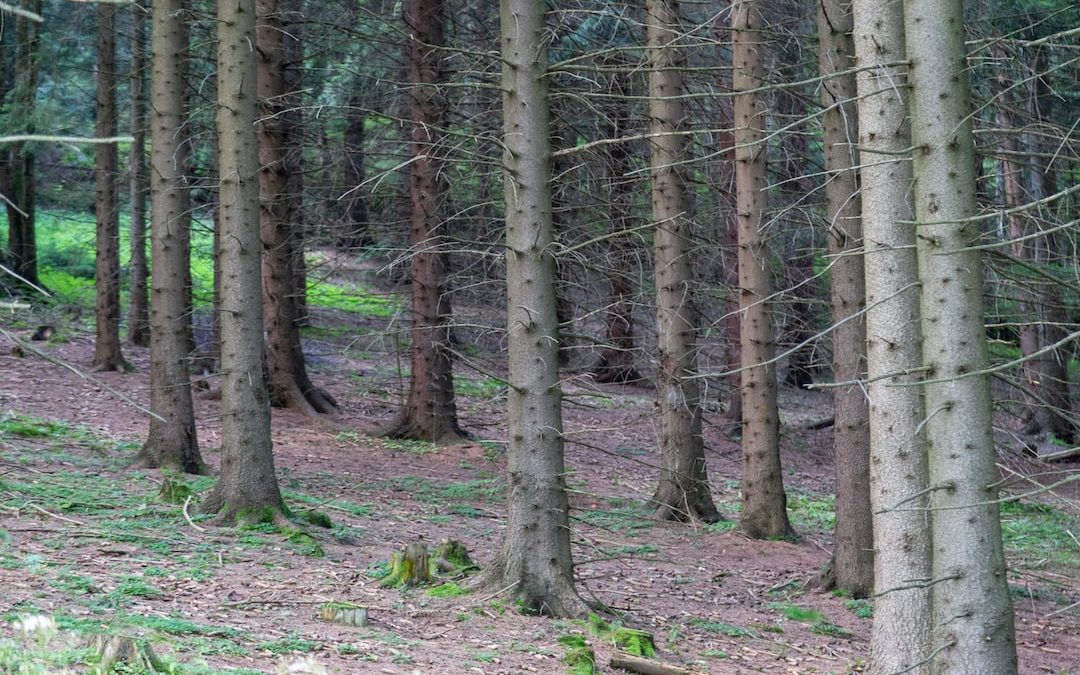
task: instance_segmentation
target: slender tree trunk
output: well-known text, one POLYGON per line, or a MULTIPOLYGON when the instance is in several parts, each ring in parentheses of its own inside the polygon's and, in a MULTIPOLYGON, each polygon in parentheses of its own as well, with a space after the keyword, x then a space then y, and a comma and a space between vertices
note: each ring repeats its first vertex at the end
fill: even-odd
POLYGON ((184 68, 188 39, 184 0, 155 0, 152 8, 151 51, 151 96, 153 100, 150 129, 151 143, 151 252, 153 268, 150 314, 150 389, 152 417, 148 437, 139 454, 139 464, 148 468, 169 467, 189 473, 204 473, 206 469, 198 448, 189 372, 187 337, 191 321, 187 311, 186 272, 190 266, 190 203, 186 181, 188 150, 184 68))
POLYGON ((334 244, 340 249, 350 249, 367 247, 374 243, 369 233, 369 215, 368 204, 364 188, 360 187, 364 182, 366 177, 364 144, 366 115, 363 106, 363 98, 355 94, 349 101, 346 113, 344 177, 344 185, 350 191, 344 217, 343 231, 334 244))
POLYGON ((411 289, 412 316, 410 360, 411 369, 408 399, 398 419, 384 432, 387 436, 432 441, 451 441, 463 435, 457 423, 450 348, 451 321, 449 296, 443 285, 445 258, 439 250, 443 236, 442 220, 445 185, 441 176, 442 130, 444 123, 444 98, 439 88, 443 80, 441 67, 444 17, 442 0, 406 0, 404 19, 410 33, 409 49, 410 83, 409 115, 411 124, 410 206, 412 260, 411 289))
MULTIPOLYGON (((606 332, 605 345, 592 371, 597 383, 625 383, 642 380, 634 364, 633 285, 634 244, 631 235, 618 235, 611 241, 608 255, 610 292, 609 303, 604 315, 606 332)), ((631 168, 625 143, 609 146, 604 165, 608 173, 610 207, 609 228, 613 234, 628 230, 634 222, 630 181, 625 176, 631 168)), ((601 118, 611 120, 602 126, 606 138, 619 138, 629 127, 629 102, 615 99, 601 118)), ((616 72, 611 75, 611 94, 618 97, 628 95, 627 74, 616 72)), ((621 59, 612 59, 611 65, 628 67, 621 59)))
MULTIPOLYGON (((25 281, 40 286, 38 275, 35 228, 36 192, 36 158, 31 145, 16 142, 5 149, 0 181, 4 193, 9 225, 8 246, 13 270, 25 281)), ((40 26, 24 17, 15 17, 14 90, 11 97, 12 105, 9 117, 16 121, 16 128, 28 133, 34 133, 33 117, 39 77, 40 26)), ((42 0, 22 0, 21 7, 40 15, 42 11, 42 0)))
POLYGON ((873 673, 928 673, 929 633, 929 592, 924 584, 929 580, 931 555, 927 512, 919 510, 896 510, 897 503, 919 508, 927 505, 923 494, 927 486, 926 450, 919 430, 923 415, 922 398, 916 383, 921 364, 915 231, 909 224, 913 218, 910 196, 912 178, 910 161, 904 156, 912 144, 906 106, 906 66, 897 65, 905 61, 903 6, 893 0, 853 0, 855 51, 860 71, 857 76, 861 191, 867 309, 866 316, 870 449, 870 497, 873 516, 875 598, 870 667, 873 673))
MULTIPOLYGON (((821 74, 833 76, 822 84, 822 106, 826 109, 822 121, 826 173, 825 197, 829 251, 832 258, 831 283, 833 366, 834 380, 839 383, 853 383, 864 378, 866 329, 861 314, 866 303, 862 243, 861 204, 856 170, 859 164, 856 107, 857 98, 853 42, 851 0, 819 0, 818 7, 819 62, 821 74)), ((833 585, 857 597, 866 597, 873 592, 873 538, 869 486, 869 451, 868 402, 862 385, 849 384, 833 389, 834 415, 833 431, 836 480, 836 519, 833 556, 833 585)))
POLYGON ((765 219, 767 178, 763 115, 760 95, 750 92, 763 84, 763 45, 762 20, 756 0, 736 0, 732 5, 734 106, 736 157, 735 171, 738 230, 738 260, 740 295, 743 417, 742 439, 743 469, 741 527, 752 538, 783 538, 796 536, 787 516, 779 453, 779 428, 776 369, 771 362, 775 349, 773 332, 767 301, 772 292, 768 265, 769 253, 762 229, 765 219))
POLYGON ((561 397, 557 365, 558 349, 552 247, 550 116, 548 104, 546 71, 548 60, 544 5, 530 0, 500 0, 504 136, 504 150, 509 373, 507 467, 509 479, 507 528, 501 548, 479 583, 509 591, 525 609, 553 616, 581 616, 588 610, 574 588, 563 449, 561 397))
POLYGON ((915 187, 914 191, 923 335, 922 350, 928 383, 924 385, 926 412, 924 425, 929 453, 933 554, 931 591, 933 670, 937 672, 1011 675, 1017 672, 1015 635, 997 504, 999 479, 992 430, 993 405, 988 379, 980 252, 969 249, 978 238, 973 146, 962 0, 905 0, 906 45, 909 60, 915 187))
MULTIPOLYGON (((1021 353, 1026 360, 1019 373, 1027 404, 1023 414, 1025 432, 1031 434, 1046 432, 1067 442, 1073 442, 1075 429, 1069 418, 1070 409, 1065 362, 1055 350, 1039 355, 1041 350, 1065 337, 1063 325, 1067 323, 1060 286, 1021 271, 1022 279, 1015 289, 1021 353)), ((1001 148, 1004 152, 1000 160, 1004 186, 1005 206, 1010 209, 1022 206, 1025 201, 1023 167, 1016 158, 1020 156, 1020 129, 1016 127, 1011 110, 1017 104, 1010 95, 1012 81, 1003 69, 998 76, 999 93, 998 126, 1002 129, 1001 148)), ((1013 238, 1012 255, 1023 263, 1044 267, 1057 247, 1054 235, 1025 241, 1019 240, 1032 232, 1027 219, 1048 217, 1044 212, 1017 212, 1008 216, 1009 236, 1013 238)), ((1029 188, 1028 200, 1036 201, 1047 197, 1044 161, 1033 151, 1026 183, 1029 188)), ((1040 117, 1037 91, 1041 85, 1036 81, 1030 99, 1036 99, 1031 111, 1036 118, 1040 117)), ((994 56, 1006 64, 1009 54, 1002 48, 994 50, 994 56)), ((1039 142, 1035 141, 1031 150, 1038 150, 1039 142)), ((1036 64, 1034 72, 1042 72, 1036 64)))
POLYGON ((262 295, 265 337, 265 368, 271 405, 296 409, 310 414, 334 412, 334 401, 311 383, 307 373, 301 344, 296 266, 302 244, 298 231, 300 195, 291 191, 291 177, 298 173, 295 163, 296 153, 291 151, 291 139, 298 132, 289 124, 295 103, 295 92, 289 90, 286 79, 285 40, 295 39, 283 18, 283 4, 277 0, 258 0, 259 23, 257 28, 258 84, 261 118, 258 124, 260 169, 260 224, 263 249, 262 264, 262 295))
MULTIPOLYGON (((128 367, 121 354, 120 319, 119 212, 118 205, 118 151, 115 143, 103 143, 95 145, 96 207, 96 339, 93 366, 98 371, 124 370, 128 367)), ((98 24, 98 59, 96 133, 99 138, 117 136, 116 71, 116 38, 115 21, 117 5, 100 4, 96 7, 98 24)))
POLYGON ((131 208, 131 223, 130 302, 128 324, 128 339, 131 344, 145 347, 150 345, 146 220, 147 177, 146 162, 147 99, 145 93, 147 62, 145 50, 145 38, 146 8, 134 2, 131 6, 132 30, 131 43, 132 59, 130 83, 131 87, 131 126, 133 139, 129 164, 129 181, 131 208))
POLYGON ((256 0, 219 0, 217 17, 218 33, 218 157, 221 241, 221 358, 222 376, 221 393, 222 437, 220 478, 202 506, 205 512, 218 512, 218 522, 263 521, 280 518, 283 505, 275 474, 270 427, 270 409, 262 362, 263 326, 260 273, 259 139, 255 124, 258 111, 256 44, 256 0))
POLYGON ((717 521, 720 517, 712 500, 705 462, 699 389, 695 358, 696 314, 692 299, 693 276, 689 261, 690 222, 687 211, 684 180, 678 165, 684 158, 684 140, 676 133, 685 117, 681 101, 682 81, 678 68, 683 62, 673 43, 679 34, 677 0, 649 0, 646 4, 649 53, 649 111, 651 139, 652 192, 657 310, 658 389, 661 441, 661 472, 658 488, 651 501, 661 519, 717 521))

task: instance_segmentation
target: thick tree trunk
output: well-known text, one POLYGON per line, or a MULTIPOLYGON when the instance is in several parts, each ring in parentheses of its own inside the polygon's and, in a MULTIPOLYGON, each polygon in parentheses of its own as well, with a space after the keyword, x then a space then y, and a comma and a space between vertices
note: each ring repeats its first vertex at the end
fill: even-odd
POLYGON ((188 39, 184 0, 155 0, 152 10, 151 62, 151 94, 153 101, 150 130, 151 144, 151 251, 153 270, 150 315, 150 384, 151 410, 159 417, 151 417, 149 435, 138 456, 139 465, 151 468, 168 467, 191 473, 205 473, 205 466, 198 449, 188 363, 188 338, 191 320, 187 310, 186 273, 190 265, 190 203, 186 177, 189 144, 184 131, 187 127, 184 68, 188 39))
POLYGON ((445 185, 441 176, 444 109, 443 93, 439 89, 443 79, 441 66, 444 16, 442 0, 407 0, 404 19, 412 37, 409 42, 411 147, 410 184, 411 303, 412 315, 410 360, 411 370, 408 398, 399 418, 383 433, 387 436, 432 441, 451 441, 463 436, 457 422, 450 348, 451 318, 449 296, 443 285, 444 256, 440 249, 445 226, 442 222, 445 185))
MULTIPOLYGON (((826 175, 825 192, 828 242, 831 259, 831 283, 833 366, 834 380, 839 383, 854 383, 864 377, 866 330, 861 314, 866 301, 862 245, 861 204, 858 191, 857 168, 859 163, 856 106, 857 97, 852 29, 851 0, 819 0, 818 7, 819 61, 821 74, 834 76, 822 84, 822 105, 826 110, 822 120, 826 175)), ((862 385, 849 384, 833 389, 834 413, 834 447, 836 482, 836 519, 832 568, 834 585, 856 597, 866 597, 873 592, 873 536, 869 489, 869 449, 868 402, 862 385)))
POLYGON ((696 370, 695 344, 697 319, 692 299, 693 276, 689 261, 690 222, 687 211, 684 179, 678 166, 684 158, 684 140, 675 133, 683 122, 682 81, 678 68, 683 63, 673 43, 679 34, 677 0, 649 0, 646 4, 649 53, 649 102, 651 165, 655 268, 657 303, 658 396, 660 409, 661 469, 659 484, 651 501, 661 519, 717 521, 720 516, 712 500, 705 462, 699 387, 696 370))
POLYGON ((295 266, 302 243, 298 227, 300 194, 291 191, 291 177, 298 173, 295 165, 296 153, 292 152, 292 140, 297 130, 289 123, 294 119, 291 113, 296 104, 295 93, 289 89, 286 76, 285 40, 295 40, 284 19, 283 4, 277 0, 258 0, 257 52, 258 56, 258 92, 262 114, 258 123, 260 170, 260 225, 263 250, 262 263, 262 296, 265 337, 265 368, 271 405, 296 409, 310 414, 334 412, 334 401, 311 383, 306 370, 299 327, 299 293, 295 266))
MULTIPOLYGON (((118 151, 115 143, 102 143, 95 146, 96 210, 96 262, 95 266, 96 304, 96 339, 93 366, 98 371, 124 370, 128 368, 121 353, 120 320, 119 212, 118 205, 118 151)), ((96 7, 98 24, 98 55, 96 133, 99 138, 117 136, 116 65, 116 36, 115 23, 117 5, 100 4, 96 7)))
POLYGON ((221 281, 221 395, 222 437, 220 478, 202 506, 205 512, 218 512, 218 522, 267 520, 281 518, 282 500, 276 479, 270 431, 270 409, 262 362, 263 326, 260 274, 261 244, 259 226, 259 142, 255 124, 258 111, 256 54, 256 0, 219 0, 218 5, 218 104, 217 109, 219 190, 221 281))
POLYGON ((910 62, 910 110, 914 151, 915 203, 923 336, 922 351, 928 383, 924 385, 926 412, 924 427, 929 451, 932 521, 932 670, 939 672, 1013 675, 1017 670, 1014 622, 1002 545, 997 499, 999 481, 992 429, 993 404, 988 379, 980 252, 969 249, 978 238, 973 145, 964 36, 963 3, 959 0, 904 0, 907 52, 910 62))
POLYGON ((546 69, 548 60, 544 5, 530 0, 500 0, 504 144, 509 371, 507 468, 509 477, 508 517, 505 538, 497 555, 478 583, 507 590, 525 609, 553 616, 581 616, 588 610, 574 587, 562 436, 561 395, 557 365, 558 350, 552 245, 550 118, 547 95, 546 69))
POLYGON ((764 121, 760 95, 748 92, 763 85, 763 24, 756 0, 736 0, 732 5, 734 110, 736 154, 735 174, 738 228, 738 262, 741 312, 742 402, 743 409, 742 448, 743 462, 741 527, 752 538, 783 538, 796 536, 787 516, 779 453, 779 428, 776 369, 771 362, 776 348, 767 301, 772 291, 768 262, 769 253, 762 229, 765 219, 767 184, 764 121))
POLYGON ((131 126, 133 139, 129 164, 129 184, 131 207, 131 248, 128 331, 128 341, 134 345, 146 347, 150 342, 146 221, 147 176, 145 142, 147 127, 147 100, 145 87, 147 63, 145 41, 146 8, 134 2, 131 7, 132 30, 131 41, 132 59, 130 83, 131 89, 131 126))
MULTIPOLYGON (((38 275, 35 228, 36 192, 36 161, 32 146, 22 143, 15 143, 5 147, 0 165, 0 186, 4 192, 8 221, 8 247, 12 270, 27 282, 40 286, 38 275)), ((39 77, 40 26, 29 19, 21 16, 15 18, 14 90, 11 96, 10 118, 17 121, 16 128, 28 133, 34 133, 33 116, 39 77)), ((22 0, 21 7, 40 15, 42 11, 42 0, 22 0)))
POLYGON ((922 399, 916 383, 921 365, 917 273, 910 195, 912 176, 910 162, 905 155, 911 145, 905 98, 905 53, 902 5, 892 0, 853 0, 855 51, 860 71, 857 76, 861 190, 867 310, 866 316, 870 449, 870 497, 873 514, 875 600, 870 665, 873 673, 928 672, 929 634, 929 592, 925 585, 929 579, 931 553, 926 511, 895 509, 900 502, 917 510, 928 503, 923 494, 927 486, 926 450, 919 430, 923 417, 922 399))

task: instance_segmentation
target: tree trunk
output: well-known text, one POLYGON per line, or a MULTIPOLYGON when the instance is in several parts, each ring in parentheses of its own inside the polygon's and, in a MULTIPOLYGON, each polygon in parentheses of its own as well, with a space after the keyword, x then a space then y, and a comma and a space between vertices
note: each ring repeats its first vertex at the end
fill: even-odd
MULTIPOLYGON (((822 119, 826 181, 825 190, 829 251, 832 258, 831 281, 833 372, 836 383, 853 383, 864 378, 866 330, 864 320, 860 316, 866 302, 862 245, 861 204, 858 191, 857 168, 859 164, 855 74, 850 72, 854 65, 851 0, 821 0, 818 5, 819 60, 821 76, 833 76, 822 84, 822 105, 826 110, 822 119)), ((867 597, 873 592, 873 536, 869 489, 869 453, 868 402, 861 384, 847 384, 833 390, 834 414, 833 432, 836 480, 836 519, 832 568, 834 585, 856 597, 867 597)))
POLYGON ((509 375, 507 468, 509 480, 507 529, 501 548, 479 583, 509 591, 525 609, 556 617, 584 615, 588 609, 574 588, 562 433, 561 396, 557 365, 558 350, 552 243, 550 118, 547 95, 546 69, 548 60, 544 5, 530 0, 500 0, 504 146, 509 375))
MULTIPOLYGON (((9 226, 8 247, 13 271, 26 282, 40 286, 38 275, 35 228, 36 190, 36 161, 32 145, 14 143, 6 147, 0 173, 0 184, 4 192, 9 226)), ((19 15, 15 20, 15 43, 14 88, 9 119, 16 120, 14 129, 28 133, 34 133, 33 115, 39 79, 40 26, 28 19, 19 15)), ((21 7, 40 15, 42 11, 42 0, 22 0, 21 7)))
POLYGON ((408 399, 398 419, 383 433, 388 436, 440 442, 455 440, 463 435, 457 423, 450 348, 451 321, 449 296, 443 285, 445 257, 440 251, 445 225, 442 221, 445 190, 441 169, 445 102, 439 88, 443 80, 441 65, 444 21, 442 0, 407 0, 404 21, 410 31, 409 52, 410 82, 409 114, 411 123, 410 205, 411 209, 411 301, 412 315, 410 361, 411 369, 408 399))
POLYGON ((277 0, 258 0, 257 52, 258 56, 258 90, 261 112, 258 128, 259 149, 260 223, 263 250, 262 263, 262 295, 265 337, 265 367, 271 406, 296 409, 309 414, 334 412, 334 401, 312 384, 306 371, 299 327, 299 294, 295 267, 302 244, 298 230, 300 194, 291 191, 290 178, 298 172, 295 166, 296 153, 291 151, 296 131, 290 123, 296 100, 286 81, 285 40, 295 39, 283 18, 283 4, 277 0))
POLYGON ((218 94, 217 117, 221 247, 218 253, 221 259, 221 397, 222 435, 220 478, 202 506, 205 512, 218 512, 218 522, 263 521, 281 518, 282 501, 275 474, 270 427, 270 409, 262 362, 263 327, 260 272, 259 136, 255 125, 258 113, 257 68, 255 53, 256 0, 219 0, 217 16, 218 34, 218 94))
POLYGON ((655 222, 654 247, 657 306, 658 393, 660 411, 661 469, 659 484, 651 501, 661 519, 716 521, 721 518, 712 500, 705 462, 699 387, 696 370, 695 345, 697 316, 692 300, 693 276, 689 260, 690 223, 687 211, 684 179, 678 165, 684 158, 684 140, 675 133, 683 122, 681 58, 673 44, 679 33, 677 0, 649 0, 646 4, 649 53, 649 97, 650 139, 653 218, 655 222))
POLYGON ((150 308, 150 409, 159 417, 151 417, 148 439, 139 453, 138 463, 147 468, 169 467, 189 473, 205 473, 205 467, 198 448, 189 373, 188 342, 191 320, 187 312, 186 273, 190 266, 190 203, 186 177, 189 144, 184 131, 187 127, 184 68, 188 39, 184 0, 155 0, 152 9, 151 62, 151 95, 153 102, 150 127, 151 145, 151 253, 153 268, 150 308))
POLYGON ((932 519, 932 631, 933 671, 1009 675, 1017 672, 1013 615, 1003 551, 997 498, 999 481, 992 430, 993 405, 988 379, 980 253, 969 248, 978 238, 974 151, 964 38, 963 3, 959 0, 905 0, 906 49, 910 60, 910 110, 913 140, 914 191, 922 317, 926 415, 924 425, 929 453, 932 519))
MULTIPOLYGON (((118 206, 118 151, 115 143, 100 143, 95 146, 96 210, 96 262, 95 266, 96 304, 96 339, 93 366, 98 371, 124 370, 128 367, 121 354, 120 321, 119 213, 118 206)), ((116 38, 115 21, 117 5, 99 4, 96 9, 98 24, 98 52, 96 134, 100 138, 117 136, 116 65, 116 38)))
MULTIPOLYGON (((625 176, 631 169, 625 143, 608 146, 604 166, 608 174, 610 209, 610 231, 617 235, 611 240, 607 259, 610 288, 609 302, 604 314, 606 332, 605 345, 592 371, 598 383, 624 383, 642 380, 634 364, 633 285, 634 240, 631 235, 616 234, 629 229, 634 221, 632 202, 631 184, 625 176)), ((601 123, 605 138, 616 139, 626 132, 630 122, 629 101, 614 100, 600 119, 611 121, 607 124, 601 123)), ((627 74, 619 72, 611 74, 611 94, 620 98, 628 94, 627 74)), ((628 67, 623 59, 612 59, 610 65, 628 67)))
POLYGON ((131 220, 130 302, 128 322, 128 340, 133 345, 145 347, 150 345, 146 220, 147 177, 145 140, 147 127, 147 102, 145 86, 147 65, 145 50, 145 8, 134 2, 131 7, 132 29, 131 43, 132 59, 130 83, 131 89, 131 126, 133 139, 129 167, 129 181, 131 208, 131 220))
POLYGON ((346 126, 344 138, 345 153, 344 172, 344 184, 349 193, 344 219, 343 233, 336 240, 335 246, 340 249, 353 249, 367 247, 374 243, 369 232, 369 212, 365 189, 360 186, 364 183, 366 175, 364 146, 366 117, 361 96, 355 94, 349 101, 346 113, 346 126))
POLYGON ((776 369, 771 362, 775 349, 773 332, 767 301, 772 292, 768 263, 769 253, 762 229, 765 218, 767 180, 762 101, 758 93, 744 93, 763 85, 763 24, 756 0, 736 0, 732 5, 734 113, 736 153, 735 173, 738 229, 738 264, 742 323, 740 333, 742 368, 742 403, 743 409, 742 448, 743 462, 741 527, 752 538, 786 538, 796 536, 787 516, 779 453, 779 430, 776 369))
MULTIPOLYGON (((1074 442, 1075 428, 1069 419, 1070 409, 1065 361, 1056 350, 1038 355, 1047 346, 1065 338, 1067 318, 1060 285, 1021 271, 1015 294, 1022 356, 1028 360, 1021 366, 1019 373, 1027 404, 1023 414, 1025 432, 1031 434, 1048 433, 1066 442, 1074 442)), ((1000 160, 1003 177, 1006 209, 1021 207, 1024 202, 1023 167, 1017 160, 1021 146, 1017 138, 1021 131, 1016 125, 1010 110, 1017 104, 1011 94, 1011 81, 1004 70, 998 74, 999 96, 998 125, 1003 131, 1001 147, 1004 152, 1000 160)), ((1061 249, 1052 233, 1045 238, 1012 242, 1012 255, 1023 263, 1045 268, 1054 252, 1061 249)), ((1047 198, 1045 161, 1032 151, 1028 175, 1029 199, 1036 201, 1047 198)), ((1008 215, 1009 236, 1015 240, 1031 233, 1027 218, 1054 220, 1053 216, 1038 209, 1034 215, 1029 211, 1008 215)), ((1042 117, 1038 90, 1042 85, 1037 77, 1030 95, 1033 118, 1042 117)), ((1007 63, 1008 53, 1002 48, 993 50, 995 57, 1007 63)), ((1030 149, 1035 152, 1040 146, 1039 140, 1034 140, 1030 149)))
POLYGON ((919 430, 924 411, 918 387, 908 386, 917 381, 921 364, 915 234, 910 198, 912 176, 910 163, 905 155, 911 145, 905 98, 905 54, 902 4, 890 0, 852 0, 857 65, 862 69, 857 76, 861 190, 867 310, 866 315, 870 450, 870 497, 873 516, 875 599, 870 666, 873 673, 928 672, 926 658, 929 652, 929 592, 924 584, 930 579, 930 550, 926 511, 895 509, 900 502, 917 509, 928 502, 921 496, 927 486, 926 450, 919 430))

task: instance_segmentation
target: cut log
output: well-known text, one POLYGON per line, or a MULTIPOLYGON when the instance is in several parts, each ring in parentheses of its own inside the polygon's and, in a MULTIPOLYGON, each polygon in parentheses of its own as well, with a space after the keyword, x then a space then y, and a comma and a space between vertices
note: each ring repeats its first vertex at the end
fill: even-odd
POLYGON ((650 659, 617 652, 611 656, 610 666, 642 675, 696 675, 693 671, 677 666, 650 659))

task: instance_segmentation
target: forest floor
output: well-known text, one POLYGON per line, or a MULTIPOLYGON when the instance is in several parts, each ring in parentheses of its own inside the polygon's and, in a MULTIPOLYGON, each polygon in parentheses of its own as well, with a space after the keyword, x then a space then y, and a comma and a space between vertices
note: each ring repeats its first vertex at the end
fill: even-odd
MULTIPOLYGON (((147 417, 116 394, 148 406, 148 350, 125 346, 135 372, 80 375, 30 353, 17 358, 7 337, 0 336, 0 655, 23 648, 10 624, 24 614, 46 613, 56 618, 62 632, 35 657, 55 668, 87 658, 81 636, 105 632, 139 635, 184 672, 276 672, 287 660, 309 655, 332 673, 485 673, 564 672, 568 636, 580 636, 595 648, 598 672, 609 673, 610 638, 587 621, 554 620, 522 614, 498 593, 456 595, 457 585, 400 590, 379 584, 392 553, 411 541, 460 540, 481 566, 491 559, 501 538, 505 510, 503 390, 497 379, 463 371, 458 379, 461 423, 480 440, 449 446, 378 439, 369 433, 391 420, 400 399, 399 364, 407 354, 379 347, 380 320, 321 310, 307 334, 313 378, 336 397, 342 408, 335 420, 314 420, 289 411, 274 411, 273 430, 279 479, 292 512, 322 511, 333 519, 330 530, 307 524, 299 538, 268 527, 214 528, 196 510, 212 478, 173 477, 194 491, 190 508, 159 500, 162 472, 130 468, 147 430, 147 417), (369 607, 370 625, 356 628, 321 621, 319 607, 326 601, 346 601, 369 607)), ((827 393, 782 390, 783 458, 791 515, 801 541, 752 541, 737 531, 739 450, 707 415, 708 462, 715 498, 727 520, 707 526, 658 522, 643 505, 656 481, 657 428, 651 388, 597 385, 568 373, 565 423, 578 588, 618 612, 607 619, 654 634, 658 659, 702 673, 845 673, 862 671, 868 657, 871 603, 817 591, 808 584, 829 557, 832 517, 831 428, 810 429, 832 414, 827 393)), ((1022 673, 1080 673, 1080 525, 1077 490, 1006 505, 1003 512, 1022 673)), ((86 329, 66 328, 50 343, 33 343, 50 356, 88 372, 94 343, 86 329)), ((217 465, 220 428, 216 402, 198 399, 199 438, 205 460, 217 465)), ((1002 454, 1003 471, 1080 471, 1077 463, 1038 468, 1018 455, 1002 454)), ((26 341, 37 318, 11 315, 5 327, 26 341)))

